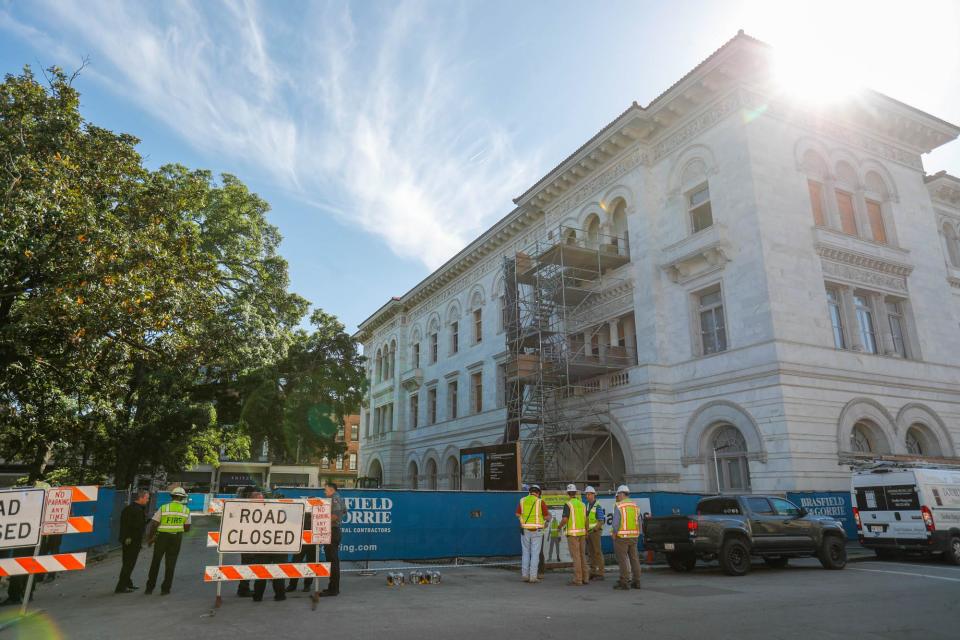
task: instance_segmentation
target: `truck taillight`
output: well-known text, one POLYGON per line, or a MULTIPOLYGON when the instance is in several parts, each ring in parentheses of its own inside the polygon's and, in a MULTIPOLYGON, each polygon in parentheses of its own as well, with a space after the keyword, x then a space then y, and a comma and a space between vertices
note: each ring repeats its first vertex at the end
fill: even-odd
POLYGON ((935 525, 932 513, 930 509, 924 504, 921 508, 921 513, 925 527, 928 532, 935 532, 935 525))
POLYGON ((858 507, 853 507, 853 515, 856 525, 858 531, 862 531, 862 524, 860 515, 858 507))
POLYGON ((696 537, 698 529, 698 521, 694 519, 689 519, 687 523, 688 529, 688 535, 692 538, 696 537))

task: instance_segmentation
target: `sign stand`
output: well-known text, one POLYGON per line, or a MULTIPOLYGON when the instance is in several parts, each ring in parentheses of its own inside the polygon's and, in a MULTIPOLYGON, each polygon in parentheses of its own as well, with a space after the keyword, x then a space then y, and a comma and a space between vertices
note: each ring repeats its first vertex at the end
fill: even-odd
MULTIPOLYGON (((32 597, 32 590, 34 579, 34 573, 29 573, 27 579, 27 581, 19 614, 21 618, 25 616, 30 601, 32 597)), ((39 541, 34 548, 33 557, 36 558, 39 554, 41 544, 39 541)))
MULTIPOLYGON (((222 603, 222 583, 218 581, 216 588, 216 595, 214 607, 216 609, 221 607, 222 603)), ((218 552, 218 565, 223 565, 223 554, 218 552)))
MULTIPOLYGON (((313 590, 311 594, 311 610, 316 610, 319 600, 319 578, 313 578, 313 590)), ((315 562, 319 562, 321 545, 318 542, 315 546, 315 562)))

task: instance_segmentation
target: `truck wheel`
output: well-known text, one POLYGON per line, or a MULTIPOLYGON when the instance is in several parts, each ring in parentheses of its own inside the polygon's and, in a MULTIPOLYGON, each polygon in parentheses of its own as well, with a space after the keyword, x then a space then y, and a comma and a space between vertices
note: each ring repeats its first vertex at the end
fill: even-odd
POLYGON ((749 571, 751 566, 750 551, 748 545, 742 540, 738 538, 729 538, 723 544, 719 556, 719 560, 721 568, 727 575, 734 576, 741 576, 746 575, 749 571))
POLYGON ((824 568, 832 570, 838 570, 842 569, 846 566, 847 560, 845 541, 837 536, 829 536, 824 539, 818 555, 821 564, 824 568))
POLYGON ((689 572, 693 570, 696 564, 697 559, 695 555, 691 554, 670 553, 665 555, 669 566, 676 572, 689 572))
POLYGON ((764 560, 765 564, 770 567, 779 569, 787 567, 789 558, 785 557, 765 557, 764 560))
POLYGON ((949 549, 943 554, 946 561, 955 565, 960 565, 960 537, 955 536, 951 538, 949 549))

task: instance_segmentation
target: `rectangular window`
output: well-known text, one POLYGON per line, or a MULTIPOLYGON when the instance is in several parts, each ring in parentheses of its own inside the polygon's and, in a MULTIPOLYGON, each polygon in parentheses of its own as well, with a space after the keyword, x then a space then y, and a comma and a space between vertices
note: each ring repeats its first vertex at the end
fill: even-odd
POLYGON ((428 399, 428 424, 435 424, 437 419, 437 390, 435 387, 428 389, 427 395, 428 399))
POLYGON ((344 439, 345 433, 345 429, 343 425, 340 425, 338 428, 335 439, 337 440, 335 441, 343 441, 344 439))
POLYGON ((336 469, 338 470, 342 470, 343 468, 343 456, 342 454, 338 454, 336 461, 336 469))
POLYGON ((419 394, 415 393, 409 397, 409 405, 410 409, 409 414, 409 425, 411 429, 417 428, 419 421, 419 394))
POLYGON ((699 327, 700 333, 702 354, 706 355, 727 350, 727 342, 721 290, 717 288, 709 292, 700 294, 698 298, 699 327))
POLYGON ((420 368, 420 342, 413 344, 412 353, 412 369, 420 368))
POLYGON ((691 192, 688 198, 688 207, 693 233, 698 232, 709 227, 713 224, 711 203, 708 185, 704 185, 691 192))
POLYGON ((451 334, 451 354, 456 354, 459 350, 459 322, 454 322, 450 324, 451 334))
POLYGON ((507 299, 505 295, 499 296, 500 322, 500 329, 505 330, 509 325, 509 320, 507 303, 507 299))
POLYGON ((349 453, 349 471, 357 471, 357 453, 349 453))
POLYGON ((458 418, 458 385, 457 381, 453 381, 448 384, 448 388, 447 392, 448 396, 448 419, 451 420, 458 418))
POLYGON ((826 220, 823 201, 823 184, 812 180, 808 180, 808 186, 812 210, 814 221, 816 226, 826 226, 826 220))
POLYGON ((836 190, 836 198, 841 221, 841 228, 843 232, 854 236, 858 235, 855 217, 855 212, 852 195, 844 191, 836 190))
POLYGON ((330 462, 328 457, 324 457, 321 461, 321 469, 329 469, 330 465, 330 462))
POLYGON ((867 213, 872 232, 873 240, 882 244, 886 244, 887 240, 882 213, 881 203, 867 199, 866 202, 867 213))
POLYGON ((886 304, 886 308, 894 350, 902 357, 907 358, 907 352, 904 337, 904 326, 902 308, 900 303, 889 301, 886 304))
POLYGON ((482 402, 483 387, 482 382, 482 372, 478 372, 471 374, 471 406, 473 413, 481 413, 483 409, 482 402))
POLYGON ((355 423, 351 425, 351 440, 355 442, 359 440, 359 424, 355 423))
POLYGON ((831 323, 835 347, 841 349, 845 349, 845 343, 842 319, 842 310, 840 296, 838 292, 834 289, 827 289, 827 296, 829 315, 831 323))
POLYGON ((481 343, 483 338, 482 329, 482 309, 476 309, 473 313, 474 339, 474 343, 481 343))
POLYGON ((430 363, 436 363, 438 359, 438 333, 433 333, 430 337, 430 363))
POLYGON ((855 294, 854 297, 857 319, 859 324, 861 341, 862 342, 864 351, 873 354, 877 353, 876 333, 873 321, 873 314, 867 298, 863 295, 855 294))

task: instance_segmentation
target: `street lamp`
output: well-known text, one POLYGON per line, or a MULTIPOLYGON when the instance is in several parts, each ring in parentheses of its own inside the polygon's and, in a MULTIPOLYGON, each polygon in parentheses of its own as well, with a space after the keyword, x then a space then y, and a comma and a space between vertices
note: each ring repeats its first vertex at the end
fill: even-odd
POLYGON ((727 444, 722 446, 713 448, 713 455, 715 467, 716 481, 717 489, 717 493, 720 494, 721 492, 720 484, 719 467, 717 455, 717 452, 728 448, 732 445, 727 444))

